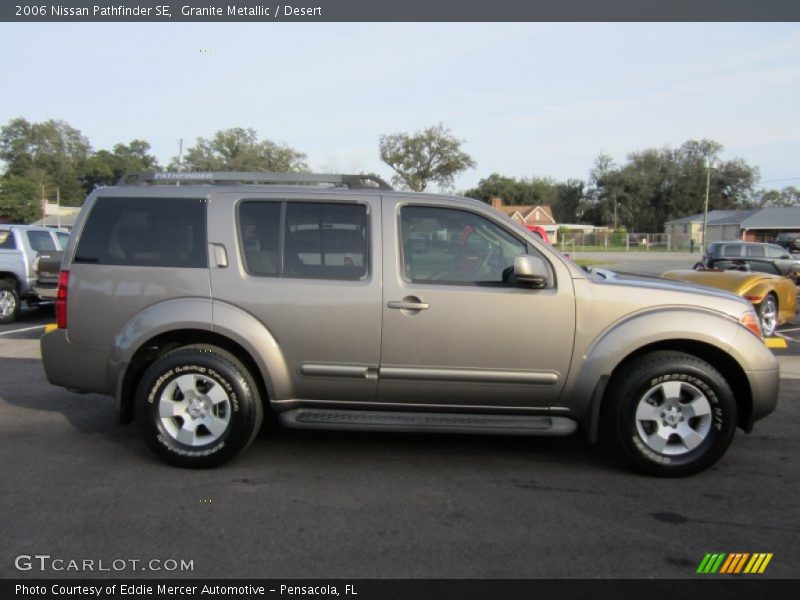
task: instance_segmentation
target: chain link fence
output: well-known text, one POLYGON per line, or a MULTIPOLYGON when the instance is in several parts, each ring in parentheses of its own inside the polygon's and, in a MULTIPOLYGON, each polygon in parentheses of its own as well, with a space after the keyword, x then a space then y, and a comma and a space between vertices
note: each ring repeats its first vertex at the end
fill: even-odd
POLYGON ((631 233, 608 231, 595 231, 591 232, 577 231, 561 231, 559 235, 558 247, 565 251, 667 251, 688 252, 699 250, 699 245, 687 234, 645 233, 631 233))

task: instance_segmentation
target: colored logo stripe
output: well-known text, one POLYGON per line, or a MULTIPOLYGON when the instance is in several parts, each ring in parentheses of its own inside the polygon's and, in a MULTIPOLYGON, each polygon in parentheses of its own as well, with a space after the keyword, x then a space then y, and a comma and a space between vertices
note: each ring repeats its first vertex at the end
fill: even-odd
POLYGON ((720 566, 726 556, 726 553, 718 553, 710 554, 706 554, 696 573, 716 573, 720 566))
POLYGON ((755 553, 751 555, 750 553, 706 553, 696 572, 704 574, 713 574, 717 573, 724 574, 759 574, 764 573, 767 566, 773 557, 773 553, 755 553))
POLYGON ((773 556, 773 553, 758 553, 754 554, 744 571, 744 573, 763 573, 773 556))
POLYGON ((743 567, 746 560, 750 555, 747 553, 737 553, 728 555, 728 558, 722 567, 719 573, 728 574, 739 573, 743 567))

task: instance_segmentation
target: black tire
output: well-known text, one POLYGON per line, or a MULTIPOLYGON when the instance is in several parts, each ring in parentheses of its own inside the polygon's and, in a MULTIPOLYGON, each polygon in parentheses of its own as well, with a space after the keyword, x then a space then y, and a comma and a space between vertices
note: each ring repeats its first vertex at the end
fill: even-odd
POLYGON ((150 365, 140 380, 135 399, 137 421, 144 440, 153 452, 168 463, 185 468, 210 468, 224 464, 239 455, 252 441, 259 431, 263 417, 263 408, 258 388, 247 368, 233 355, 215 346, 191 345, 170 351, 150 365), (192 379, 179 379, 188 374, 192 379), (162 418, 161 410, 167 411, 162 418))
POLYGON ((698 262, 692 267, 694 271, 695 270, 703 270, 705 267, 704 263, 700 262, 698 262))
POLYGON ((734 395, 722 375, 712 366, 695 356, 678 352, 659 351, 642 356, 623 368, 613 377, 604 406, 605 431, 614 447, 634 466, 650 474, 666 477, 688 476, 708 468, 722 456, 733 438, 737 421, 737 409, 734 395))
POLYGON ((0 324, 10 324, 17 320, 20 310, 20 302, 18 290, 15 282, 7 279, 2 279, 0 282, 0 324))

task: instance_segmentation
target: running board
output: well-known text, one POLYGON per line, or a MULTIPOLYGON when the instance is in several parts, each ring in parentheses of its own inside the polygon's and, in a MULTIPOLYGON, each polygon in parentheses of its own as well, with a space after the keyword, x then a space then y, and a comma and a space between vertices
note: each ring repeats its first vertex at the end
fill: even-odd
POLYGON ((281 413, 279 417, 282 424, 289 428, 312 429, 335 429, 357 431, 435 432, 446 433, 512 435, 547 436, 562 436, 572 434, 577 428, 577 422, 564 417, 467 414, 447 413, 363 411, 300 408, 281 413))

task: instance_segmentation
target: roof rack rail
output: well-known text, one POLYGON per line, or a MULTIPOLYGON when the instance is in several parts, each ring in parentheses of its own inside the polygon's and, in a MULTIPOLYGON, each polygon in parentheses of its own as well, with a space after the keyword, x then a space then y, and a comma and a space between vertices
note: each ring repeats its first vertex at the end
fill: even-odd
POLYGON ((369 189, 392 190, 391 186, 378 176, 370 174, 352 175, 256 172, 135 172, 124 174, 117 183, 118 186, 140 186, 167 183, 182 184, 197 184, 216 185, 247 184, 326 185, 334 187, 346 187, 350 189, 369 189))

